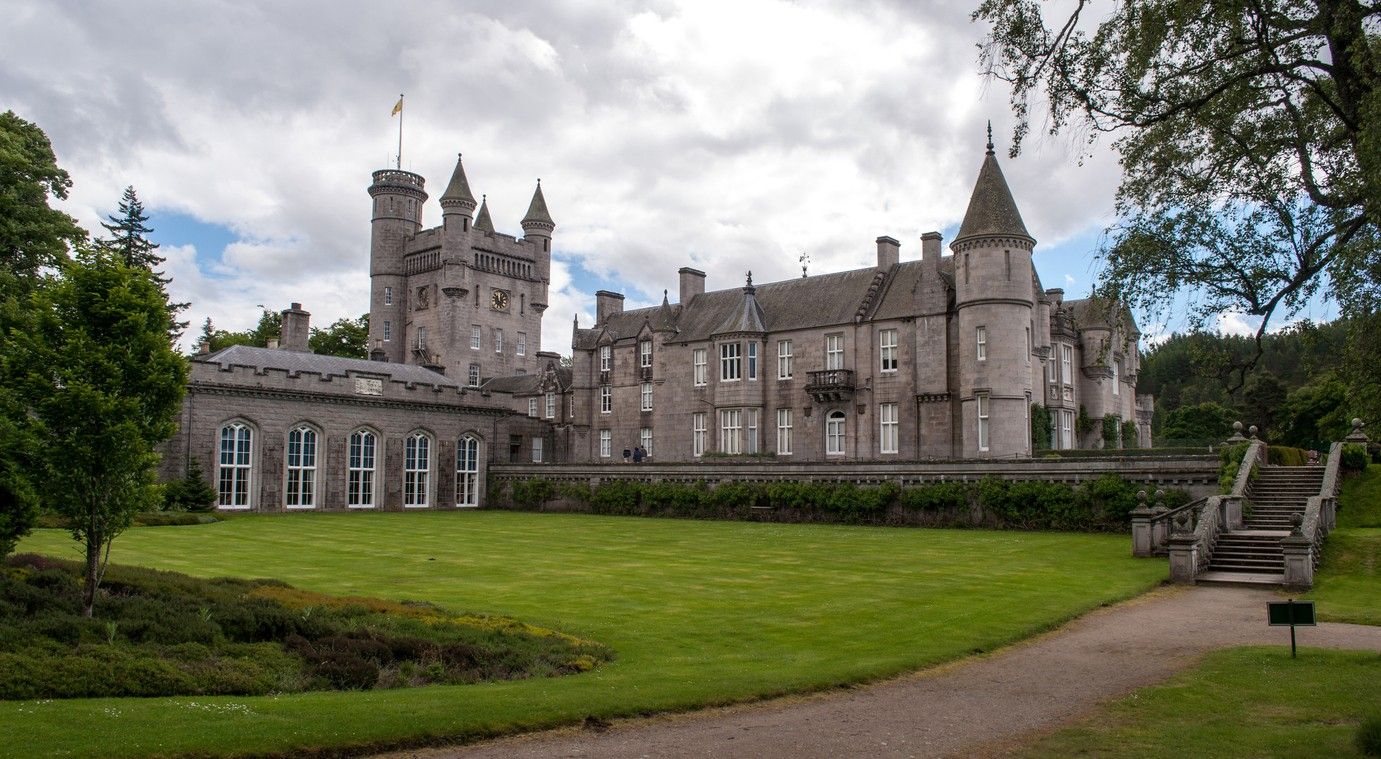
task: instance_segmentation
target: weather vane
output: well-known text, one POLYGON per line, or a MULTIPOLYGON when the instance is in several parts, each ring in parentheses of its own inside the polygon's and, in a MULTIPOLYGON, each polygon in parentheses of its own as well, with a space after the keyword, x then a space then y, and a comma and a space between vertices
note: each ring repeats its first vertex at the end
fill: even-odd
POLYGON ((798 261, 801 265, 802 271, 802 278, 806 278, 808 265, 811 261, 810 257, 807 253, 803 252, 798 256, 798 261))

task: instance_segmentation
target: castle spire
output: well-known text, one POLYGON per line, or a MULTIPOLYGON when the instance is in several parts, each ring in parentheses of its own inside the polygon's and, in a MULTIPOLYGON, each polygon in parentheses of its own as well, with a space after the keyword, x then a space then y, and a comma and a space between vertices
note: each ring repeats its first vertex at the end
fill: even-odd
POLYGON ((465 174, 460 154, 458 153, 457 161, 448 185, 440 199, 443 210, 454 207, 470 211, 474 209, 476 204, 465 174))
POLYGON ((554 229, 555 224, 550 215, 543 195, 539 177, 536 188, 528 209, 521 223, 525 230, 530 226, 546 225, 549 229, 554 229))
POLYGON ((993 146, 990 141, 960 229, 951 246, 957 245, 966 239, 982 237, 1018 237, 1034 242, 1024 224, 994 153, 993 146))
POLYGON ((474 228, 491 234, 495 231, 490 213, 487 206, 487 195, 483 195, 478 214, 474 224, 474 228))
POLYGON ((994 155, 994 146, 992 136, 992 127, 991 120, 987 120, 987 134, 986 155, 994 155))

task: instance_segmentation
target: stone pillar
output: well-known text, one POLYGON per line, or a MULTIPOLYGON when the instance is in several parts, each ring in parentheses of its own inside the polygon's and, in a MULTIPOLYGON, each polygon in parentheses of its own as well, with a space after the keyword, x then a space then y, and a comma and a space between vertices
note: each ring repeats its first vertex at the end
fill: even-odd
POLYGON ((1142 490, 1137 493, 1138 506, 1130 513, 1131 520, 1133 543, 1133 556, 1138 557, 1148 557, 1154 554, 1151 519, 1154 512, 1148 507, 1146 490, 1142 490))
POLYGON ((1232 424, 1233 433, 1225 442, 1229 444, 1246 441, 1246 438, 1242 435, 1243 427, 1243 422, 1237 421, 1232 424))
POLYGON ((1313 561, 1313 542, 1302 534, 1293 534, 1281 540, 1281 545, 1284 557, 1284 585, 1293 588, 1307 588, 1312 587, 1314 566, 1313 561))
MULTIPOLYGON (((1153 523, 1151 533, 1151 543, 1153 553, 1167 544, 1169 537, 1169 520, 1163 518, 1153 523)), ((1155 493, 1156 503, 1152 510, 1154 516, 1159 517, 1170 510, 1163 503, 1164 491, 1158 489, 1155 493)))
POLYGON ((1364 424, 1360 418, 1355 418, 1351 420, 1352 429, 1351 433, 1344 438, 1345 442, 1365 444, 1369 442, 1368 436, 1363 432, 1364 424))
POLYGON ((1222 530, 1226 531, 1231 530, 1238 530, 1243 528, 1242 504, 1242 498, 1230 496, 1223 496, 1222 499, 1223 508, 1221 512, 1223 516, 1222 526, 1222 530))
POLYGON ((1170 578, 1172 582, 1183 584, 1193 584, 1198 573, 1198 548, 1196 539, 1192 533, 1176 533, 1169 538, 1170 578))

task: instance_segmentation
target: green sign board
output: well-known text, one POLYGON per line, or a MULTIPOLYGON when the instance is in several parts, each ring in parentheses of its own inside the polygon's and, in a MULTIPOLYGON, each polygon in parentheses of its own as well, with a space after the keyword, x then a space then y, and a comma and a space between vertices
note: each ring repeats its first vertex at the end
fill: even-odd
POLYGON ((1268 622, 1270 626, 1317 626, 1314 601, 1294 601, 1268 603, 1268 622))

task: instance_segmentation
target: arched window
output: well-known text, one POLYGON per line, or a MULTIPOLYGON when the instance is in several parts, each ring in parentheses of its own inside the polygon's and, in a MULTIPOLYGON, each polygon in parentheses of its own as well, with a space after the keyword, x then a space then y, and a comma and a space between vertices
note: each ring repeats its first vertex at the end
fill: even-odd
POLYGON ((845 453, 845 414, 841 411, 836 410, 829 413, 826 419, 826 455, 841 455, 845 453))
POLYGON ((456 505, 460 507, 478 507, 479 479, 479 440, 472 436, 466 435, 461 437, 457 446, 456 463, 456 505))
POLYGON ((404 471, 404 500, 403 504, 405 508, 426 508, 429 504, 429 486, 431 443, 430 438, 424 433, 419 432, 408 437, 405 442, 404 471))
POLYGON ((252 476, 252 452, 253 432, 247 425, 237 422, 224 425, 220 430, 218 473, 218 504, 220 508, 233 509, 246 509, 251 507, 250 499, 252 476))
POLYGON ((289 432, 286 453, 286 482, 285 505, 289 508, 311 508, 315 506, 317 459, 317 432, 311 427, 304 424, 294 428, 289 432))
POLYGON ((373 508, 375 504, 375 476, 377 441, 377 436, 369 430, 359 430, 350 435, 347 466, 347 506, 351 508, 373 508))

